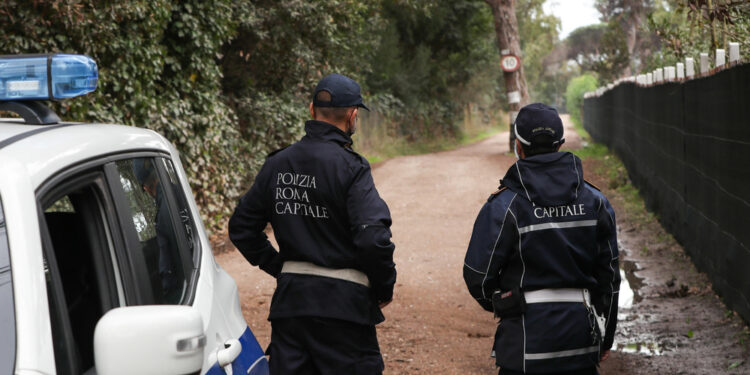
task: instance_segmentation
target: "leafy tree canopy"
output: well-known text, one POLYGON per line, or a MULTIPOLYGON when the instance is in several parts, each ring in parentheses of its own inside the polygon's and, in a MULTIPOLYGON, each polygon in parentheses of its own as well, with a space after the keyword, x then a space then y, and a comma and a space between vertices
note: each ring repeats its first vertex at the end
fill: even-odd
POLYGON ((7 0, 0 4, 0 49, 5 54, 66 52, 91 55, 100 67, 100 86, 94 94, 52 105, 64 119, 117 123, 150 128, 163 134, 178 147, 205 220, 211 227, 221 224, 249 183, 268 152, 295 141, 300 136, 313 85, 324 75, 334 72, 350 75, 362 84, 368 105, 401 125, 401 134, 411 139, 439 134, 453 134, 468 102, 481 102, 491 106, 498 104, 500 77, 489 9, 479 0, 443 0, 431 2, 392 0, 135 0, 124 2, 108 0, 7 0))

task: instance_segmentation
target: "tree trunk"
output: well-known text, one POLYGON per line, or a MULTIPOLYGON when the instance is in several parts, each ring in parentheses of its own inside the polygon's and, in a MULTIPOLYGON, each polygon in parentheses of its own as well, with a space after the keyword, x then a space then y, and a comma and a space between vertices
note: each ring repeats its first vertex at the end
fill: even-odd
MULTIPOLYGON (((494 20, 498 47, 501 52, 506 50, 511 54, 521 57, 520 39, 515 11, 515 6, 516 0, 485 0, 491 8, 494 20)), ((511 103, 509 108, 513 111, 517 111, 523 106, 529 103, 529 97, 526 80, 525 81, 523 63, 520 68, 513 72, 504 72, 505 90, 507 95, 515 91, 519 92, 520 96, 520 103, 511 103)))
POLYGON ((711 16, 712 12, 714 12, 714 8, 713 5, 712 0, 708 0, 708 20, 710 27, 710 32, 712 44, 712 48, 711 55, 713 55, 714 51, 718 48, 718 44, 713 19, 711 16))
POLYGON ((644 4, 643 0, 631 0, 624 3, 629 10, 626 15, 625 26, 626 30, 626 41, 629 57, 629 64, 623 72, 621 76, 630 76, 635 68, 636 72, 640 67, 635 65, 636 57, 637 53, 639 60, 643 61, 643 57, 640 54, 640 45, 642 41, 638 34, 639 28, 643 19, 646 16, 647 8, 644 4))
POLYGON ((640 24, 641 20, 641 15, 638 13, 634 13, 630 15, 630 18, 627 23, 627 37, 626 41, 627 45, 629 63, 621 75, 626 77, 632 75, 632 69, 637 67, 633 66, 635 61, 634 54, 636 50, 636 46, 638 39, 638 28, 640 24))

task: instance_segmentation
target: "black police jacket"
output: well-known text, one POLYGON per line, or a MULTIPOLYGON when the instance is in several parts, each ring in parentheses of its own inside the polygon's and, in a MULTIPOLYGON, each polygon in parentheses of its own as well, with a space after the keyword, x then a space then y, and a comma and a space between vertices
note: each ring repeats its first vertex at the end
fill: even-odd
POLYGON ((583 303, 567 302, 528 303, 524 314, 502 318, 497 328, 493 350, 497 363, 501 368, 532 373, 561 372, 593 367, 598 363, 601 351, 609 349, 612 345, 616 325, 620 276, 614 211, 602 193, 584 180, 580 159, 571 153, 559 152, 533 156, 517 161, 502 179, 499 191, 490 196, 477 217, 465 259, 463 274, 470 293, 486 310, 493 311, 491 296, 497 290, 508 291, 518 288, 525 292, 553 288, 588 289, 597 312, 606 316, 606 328, 602 336, 590 309, 583 303))
POLYGON ((331 124, 318 121, 308 121, 305 125, 306 135, 298 142, 269 156, 257 176, 251 189, 242 197, 229 222, 229 238, 249 262, 277 278, 277 286, 271 303, 269 319, 303 316, 313 316, 340 319, 361 324, 376 324, 385 320, 377 303, 391 300, 396 277, 390 228, 391 222, 389 209, 376 190, 368 161, 352 150, 350 136, 331 124), (320 276, 280 273, 284 261, 303 261, 334 269, 349 268, 360 270, 369 277, 370 288, 348 281, 320 276), (267 239, 264 230, 269 221, 280 249, 278 253, 267 239))

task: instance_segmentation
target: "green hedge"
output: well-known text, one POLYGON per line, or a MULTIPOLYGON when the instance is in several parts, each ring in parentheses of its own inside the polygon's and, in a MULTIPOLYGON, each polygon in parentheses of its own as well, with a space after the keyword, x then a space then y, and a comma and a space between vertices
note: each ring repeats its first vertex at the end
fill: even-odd
POLYGON ((100 78, 98 90, 85 97, 53 104, 63 119, 104 122, 147 127, 163 134, 179 148, 204 219, 219 219, 238 194, 242 175, 235 170, 244 170, 245 163, 240 156, 243 143, 235 126, 237 116, 221 99, 221 70, 215 62, 223 44, 233 36, 230 0, 206 2, 198 0, 176 1, 162 0, 120 1, 46 1, 6 0, 4 8, 12 11, 0 18, 4 38, 0 38, 0 51, 5 54, 64 52, 86 54, 97 60, 100 78))
POLYGON ((583 96, 586 92, 595 90, 597 87, 597 78, 593 75, 589 74, 585 74, 572 79, 569 83, 566 90, 566 98, 567 108, 570 114, 570 117, 574 124, 578 129, 583 130, 581 114, 583 106, 583 96))
POLYGON ((454 132, 467 102, 499 96, 500 75, 489 8, 480 0, 441 0, 425 4, 392 0, 265 0, 243 1, 221 0, 7 0, 0 4, 0 54, 47 53, 63 52, 89 55, 97 61, 100 71, 99 89, 91 95, 51 105, 66 120, 113 123, 144 127, 158 131, 178 147, 206 225, 213 230, 221 226, 241 193, 247 188, 267 153, 297 139, 302 131, 312 88, 323 75, 334 72, 350 75, 362 84, 367 100, 379 104, 374 109, 399 126, 400 135, 411 140, 454 132))

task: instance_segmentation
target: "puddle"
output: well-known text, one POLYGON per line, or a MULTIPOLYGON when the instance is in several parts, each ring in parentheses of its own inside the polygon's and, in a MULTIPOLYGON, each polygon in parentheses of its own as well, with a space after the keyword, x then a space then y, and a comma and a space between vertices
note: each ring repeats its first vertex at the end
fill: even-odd
POLYGON ((658 344, 654 342, 636 342, 634 343, 623 344, 619 343, 616 346, 617 350, 626 353, 636 354, 653 355, 662 355, 662 350, 658 344))
MULTIPOLYGON (((639 327, 658 317, 647 314, 640 314, 636 305, 643 300, 640 290, 646 283, 645 279, 636 274, 642 268, 634 261, 625 259, 620 262, 620 270, 621 280, 618 304, 619 308, 617 333, 613 346, 614 350, 626 353, 646 355, 651 356, 663 354, 664 348, 656 342, 655 338, 648 333, 644 333, 639 327)), ((628 250, 620 243, 620 252, 627 258, 628 250)))
POLYGON ((618 302, 619 309, 618 314, 618 330, 613 347, 617 350, 625 353, 649 355, 661 355, 663 351, 659 344, 651 340, 644 340, 644 335, 636 335, 640 337, 627 337, 632 335, 631 325, 643 323, 645 317, 637 314, 632 310, 633 304, 641 301, 642 297, 638 293, 638 289, 631 288, 631 280, 634 285, 643 286, 643 279, 635 275, 635 271, 638 270, 637 263, 630 261, 623 261, 622 265, 624 269, 620 269, 621 280, 619 297, 618 302))
POLYGON ((633 304, 636 304, 642 301, 643 297, 639 293, 640 289, 646 284, 643 277, 636 275, 636 272, 640 270, 641 268, 635 261, 627 259, 630 252, 621 241, 618 241, 618 247, 621 254, 620 269, 621 279, 619 308, 631 308, 633 304))
POLYGON ((625 271, 621 269, 620 272, 621 279, 620 290, 618 301, 618 305, 620 309, 631 309, 634 301, 634 293, 630 286, 628 279, 627 279, 625 271))

